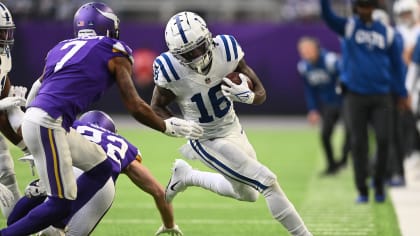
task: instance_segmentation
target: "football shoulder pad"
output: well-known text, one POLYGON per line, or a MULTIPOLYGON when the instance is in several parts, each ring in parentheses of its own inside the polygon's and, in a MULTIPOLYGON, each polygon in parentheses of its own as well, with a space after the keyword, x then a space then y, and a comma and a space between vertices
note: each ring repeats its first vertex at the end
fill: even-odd
POLYGON ((227 62, 235 61, 239 61, 243 58, 244 54, 244 53, 241 47, 235 38, 231 35, 217 35, 214 39, 215 44, 216 42, 216 47, 220 47, 219 48, 226 59, 227 62))
POLYGON ((107 38, 113 40, 114 42, 112 46, 112 51, 115 53, 120 53, 128 57, 128 58, 133 65, 134 63, 134 59, 132 55, 132 50, 127 44, 122 41, 120 41, 115 39, 107 38))
POLYGON ((179 69, 181 66, 179 63, 173 56, 170 52, 165 52, 156 58, 153 64, 154 77, 154 81, 157 85, 162 87, 166 87, 166 85, 174 81, 180 80, 181 78, 179 69))

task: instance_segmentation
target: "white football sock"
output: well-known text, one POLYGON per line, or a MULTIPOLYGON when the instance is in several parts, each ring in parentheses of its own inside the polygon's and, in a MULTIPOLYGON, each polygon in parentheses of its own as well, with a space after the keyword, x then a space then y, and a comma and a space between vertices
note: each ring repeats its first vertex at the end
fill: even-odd
POLYGON ((187 186, 198 186, 216 193, 220 195, 230 197, 235 199, 239 197, 237 193, 234 190, 231 183, 222 175, 217 173, 206 172, 197 170, 191 170, 185 178, 185 182, 187 186))
POLYGON ((300 236, 310 236, 312 235, 308 230, 303 221, 297 212, 292 204, 288 199, 280 187, 278 183, 275 183, 267 189, 262 192, 266 200, 269 209, 274 218, 278 221, 288 230, 291 235, 300 236))

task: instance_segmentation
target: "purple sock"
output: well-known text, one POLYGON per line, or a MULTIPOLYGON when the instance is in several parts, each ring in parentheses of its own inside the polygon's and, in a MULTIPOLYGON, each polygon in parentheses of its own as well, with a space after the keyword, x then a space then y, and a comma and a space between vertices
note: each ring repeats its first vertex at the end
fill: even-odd
POLYGON ((39 232, 41 230, 55 223, 60 221, 66 217, 70 211, 71 207, 71 200, 55 198, 49 197, 47 201, 38 206, 32 210, 27 215, 6 228, 0 231, 2 236, 23 236, 28 235, 39 232))

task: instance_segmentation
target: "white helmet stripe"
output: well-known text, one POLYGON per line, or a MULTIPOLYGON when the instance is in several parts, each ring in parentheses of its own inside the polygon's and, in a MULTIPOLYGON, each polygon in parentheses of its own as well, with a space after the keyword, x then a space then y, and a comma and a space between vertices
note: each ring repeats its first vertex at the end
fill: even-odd
POLYGON ((98 12, 104 16, 105 17, 109 19, 113 20, 115 28, 116 29, 120 28, 119 27, 119 20, 117 16, 113 13, 101 11, 100 9, 96 8, 98 12))

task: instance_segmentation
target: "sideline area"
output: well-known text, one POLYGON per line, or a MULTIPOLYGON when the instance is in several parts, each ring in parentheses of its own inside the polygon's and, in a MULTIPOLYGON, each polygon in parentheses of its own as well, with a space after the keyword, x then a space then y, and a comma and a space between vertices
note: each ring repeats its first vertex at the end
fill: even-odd
POLYGON ((406 181, 406 187, 398 187, 390 188, 389 191, 390 196, 396 212, 400 227, 402 236, 418 236, 420 231, 420 226, 419 222, 420 216, 420 162, 415 166, 411 166, 405 165, 406 181))

